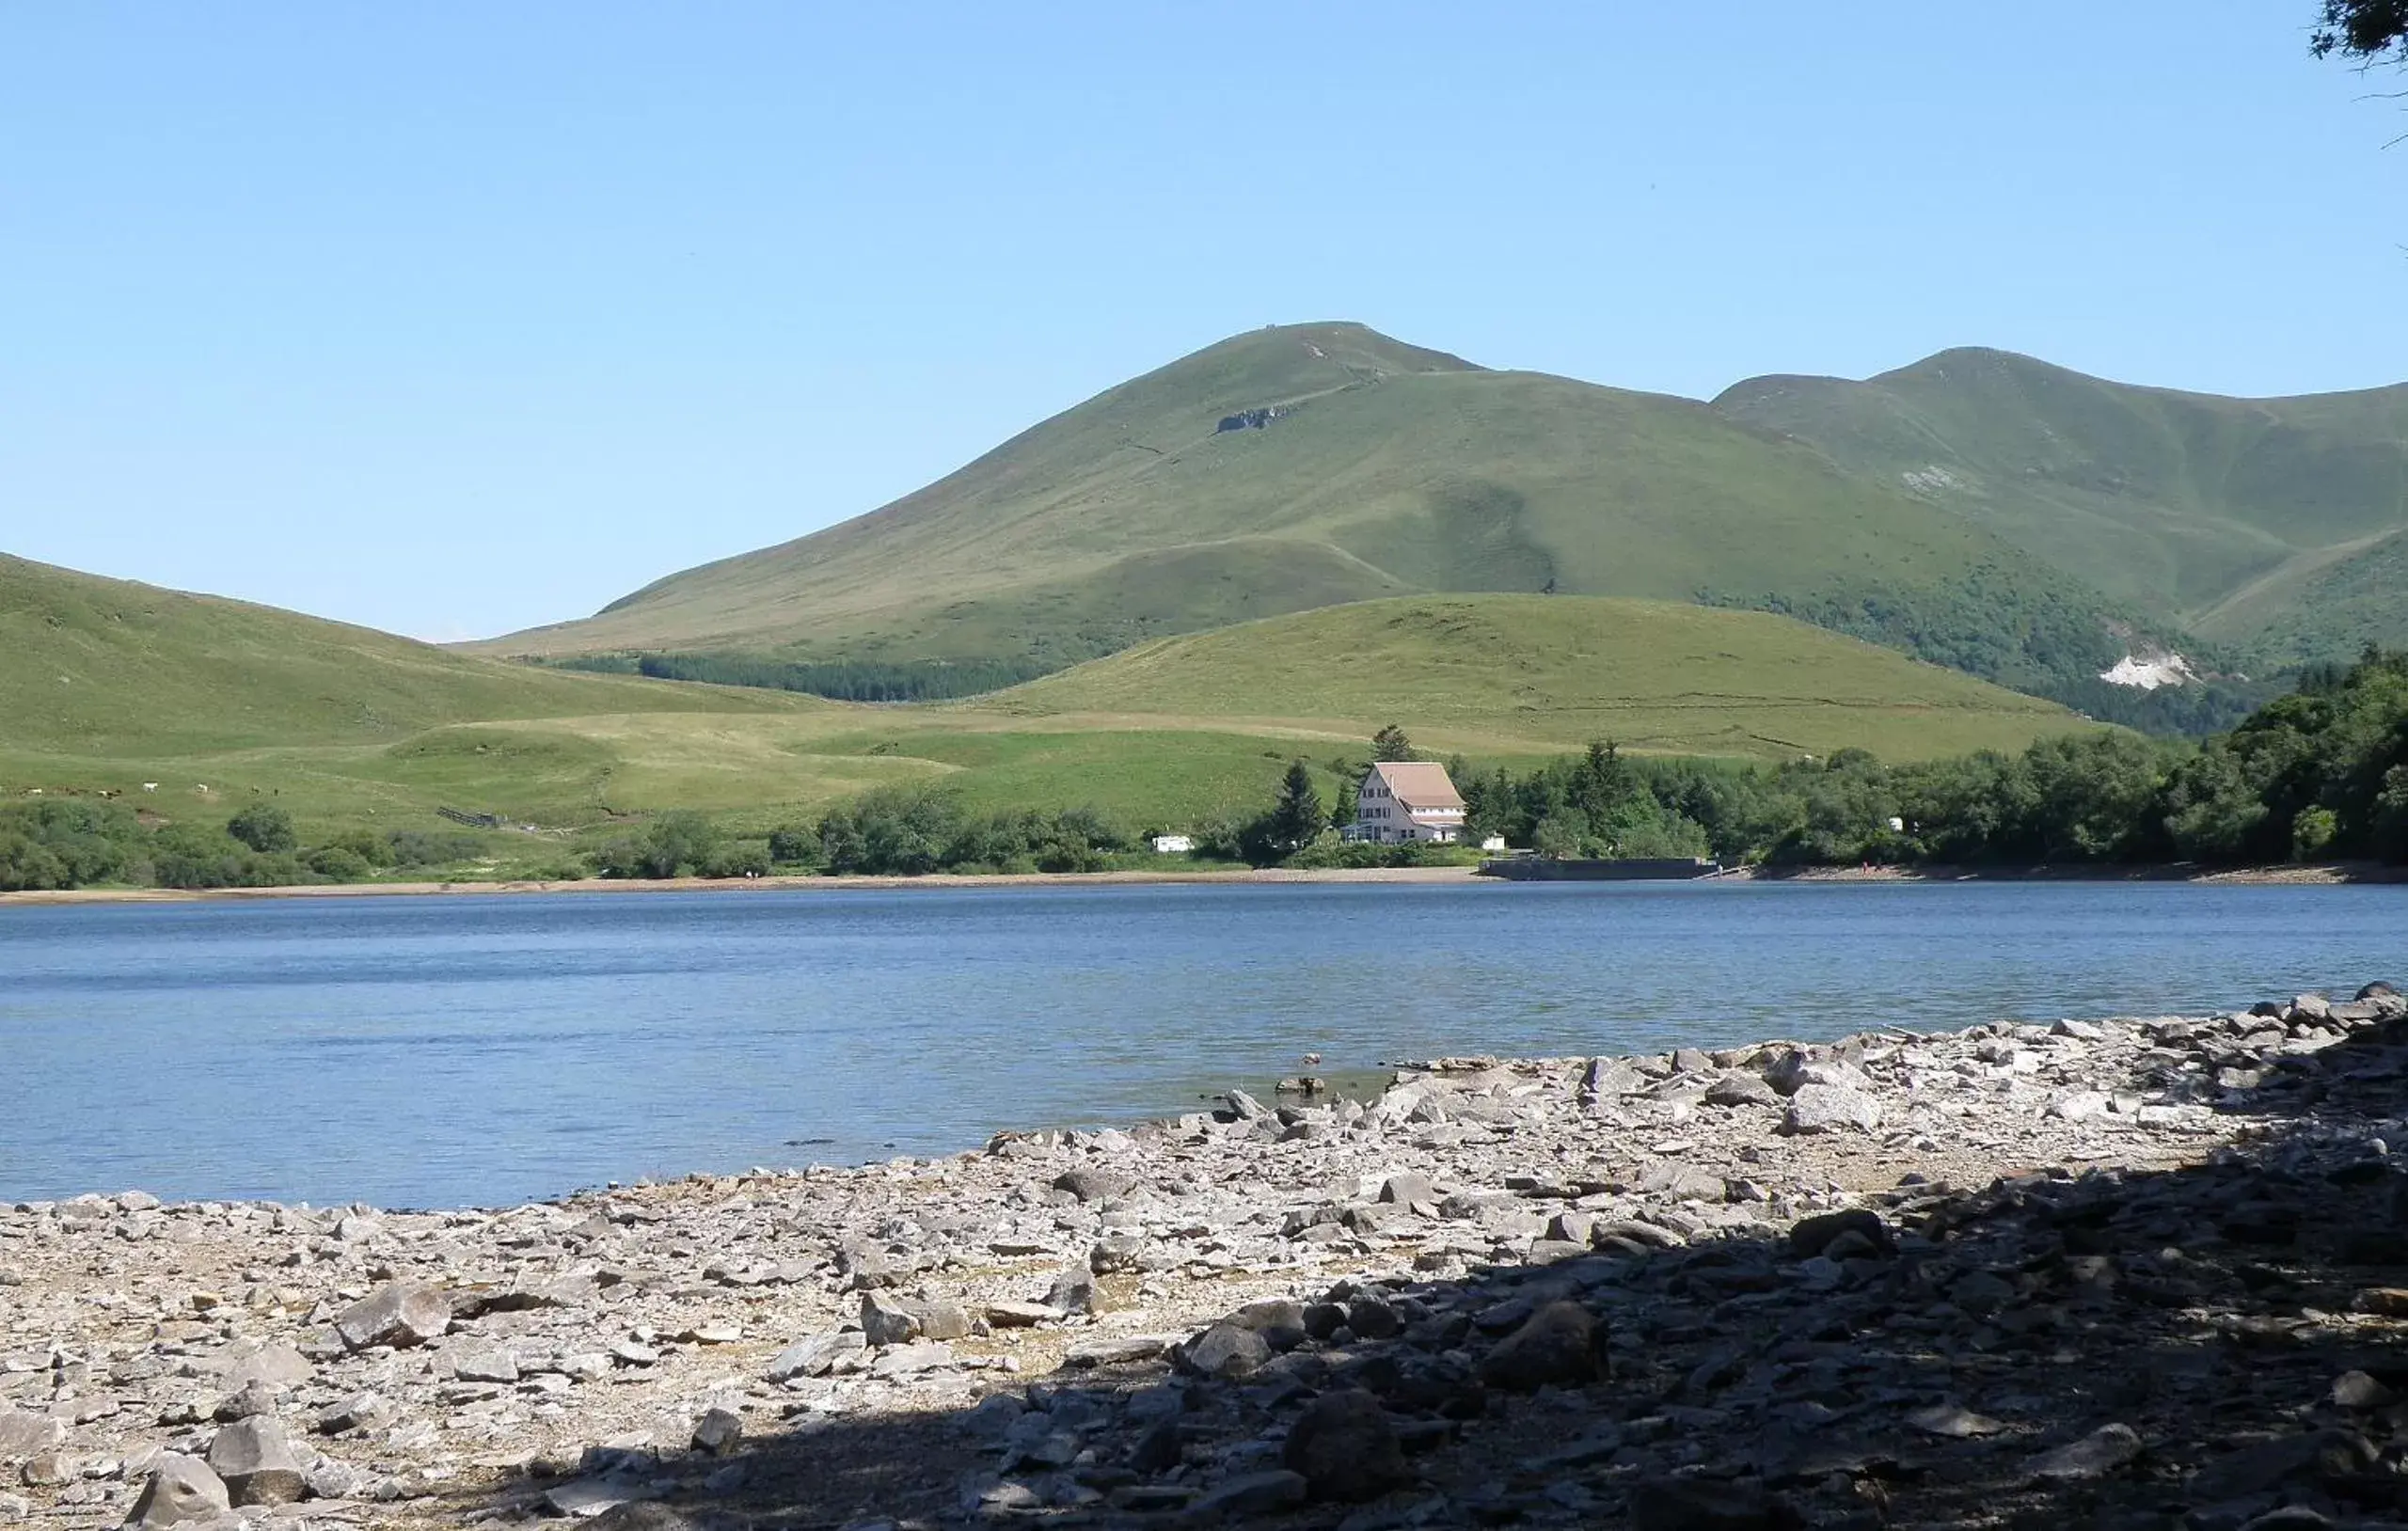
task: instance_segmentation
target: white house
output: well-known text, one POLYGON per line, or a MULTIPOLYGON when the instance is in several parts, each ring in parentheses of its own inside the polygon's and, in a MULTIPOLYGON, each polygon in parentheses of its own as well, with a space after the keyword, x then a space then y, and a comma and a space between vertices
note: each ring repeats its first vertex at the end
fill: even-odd
POLYGON ((1155 835, 1150 838, 1150 844, 1154 853, 1161 855, 1182 854, 1194 852, 1194 842, 1192 836, 1184 834, 1168 833, 1155 835))
POLYGON ((1434 763, 1383 762, 1373 765, 1359 787, 1355 821, 1345 832, 1345 839, 1385 844, 1410 841, 1454 844, 1462 838, 1466 806, 1443 766, 1434 763))

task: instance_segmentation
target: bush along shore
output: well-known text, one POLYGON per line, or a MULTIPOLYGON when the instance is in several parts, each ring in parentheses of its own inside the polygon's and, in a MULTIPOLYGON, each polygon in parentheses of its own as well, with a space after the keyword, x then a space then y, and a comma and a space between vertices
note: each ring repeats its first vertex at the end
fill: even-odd
POLYGON ((958 1158, 689 1179, 506 1209, 409 1213, 91 1195, 0 1213, 0 1519, 40 1526, 442 1525, 568 1516, 604 1526, 890 1527, 991 1523, 1723 1527, 2015 1525, 2247 1527, 2397 1523, 2408 1501, 2408 1176, 2391 1152, 2408 1065, 2408 1003, 2381 985, 2223 1015, 2018 1024, 1630 1058, 1423 1061, 1368 1100, 1229 1092, 1220 1109, 1125 1129, 1010 1133, 958 1158))

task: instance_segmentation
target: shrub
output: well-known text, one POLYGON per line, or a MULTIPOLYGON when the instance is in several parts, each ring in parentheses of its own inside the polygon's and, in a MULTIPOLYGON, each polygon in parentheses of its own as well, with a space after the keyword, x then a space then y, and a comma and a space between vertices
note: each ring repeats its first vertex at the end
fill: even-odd
POLYGON ((447 865, 476 859, 482 848, 481 842, 468 834, 407 829, 392 831, 387 838, 388 856, 384 864, 403 867, 447 865))
POLYGON ((789 826, 776 830, 769 836, 767 847, 768 858, 773 863, 806 867, 818 865, 823 857, 822 843, 817 826, 789 826))
POLYGON ((765 846, 751 844, 731 844, 719 847, 701 867, 701 876, 721 878, 767 876, 771 869, 771 858, 765 846))
POLYGON ((264 853, 289 852, 294 849, 298 842, 291 815, 280 807, 270 803, 256 803, 236 813, 226 825, 227 833, 254 851, 264 853))
POLYGON ((346 882, 362 880, 370 876, 373 869, 365 858, 348 845, 331 844, 313 850, 306 860, 311 872, 337 881, 346 882))

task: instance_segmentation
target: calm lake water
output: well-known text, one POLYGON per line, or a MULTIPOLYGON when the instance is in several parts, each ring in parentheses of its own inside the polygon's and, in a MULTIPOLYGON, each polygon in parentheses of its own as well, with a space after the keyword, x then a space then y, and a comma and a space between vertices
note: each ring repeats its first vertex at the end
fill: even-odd
POLYGON ((2162 885, 1732 885, 1117 887, 406 898, 0 908, 0 1201, 140 1187, 164 1195, 420 1206, 506 1204, 614 1179, 957 1151, 1000 1129, 1172 1114, 1230 1082, 1259 1088, 1319 1050, 1326 1073, 1444 1052, 1578 1054, 1835 1035, 1888 1023, 1932 1030, 1991 1019, 2202 1010, 2408 972, 2408 887, 2308 888, 2162 885))

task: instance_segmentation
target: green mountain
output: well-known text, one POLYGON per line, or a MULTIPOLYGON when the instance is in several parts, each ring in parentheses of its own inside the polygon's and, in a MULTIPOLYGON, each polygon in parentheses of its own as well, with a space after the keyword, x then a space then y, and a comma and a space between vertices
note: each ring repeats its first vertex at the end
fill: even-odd
POLYGON ((659 712, 704 713, 792 711, 799 702, 782 696, 530 669, 272 608, 105 578, 0 555, 0 753, 163 757, 250 748, 399 739, 439 725, 469 720, 659 712))
POLYGON ((2248 401, 2110 383, 2009 353, 1953 350, 1864 382, 1776 375, 1737 384, 1715 402, 1728 417, 1815 447, 1839 466, 1970 520, 2135 608, 2158 612, 2264 665, 2352 655, 2365 639, 2408 640, 2408 608, 2368 600, 2382 571, 2400 567, 2400 533, 2408 529, 2408 387, 2296 398, 2248 401))
POLYGON ((538 657, 635 652, 772 655, 800 660, 1017 662, 1052 669, 1159 637, 1334 604, 1421 592, 1551 592, 1776 607, 2029 689, 2088 680, 2125 652, 2110 624, 2149 628, 2145 608, 2126 608, 1902 481, 1841 466, 1824 450, 1703 403, 1528 372, 1488 371, 1351 324, 1272 327, 1228 339, 1069 409, 907 498, 810 537, 669 576, 585 620, 493 639, 483 652, 538 657))

